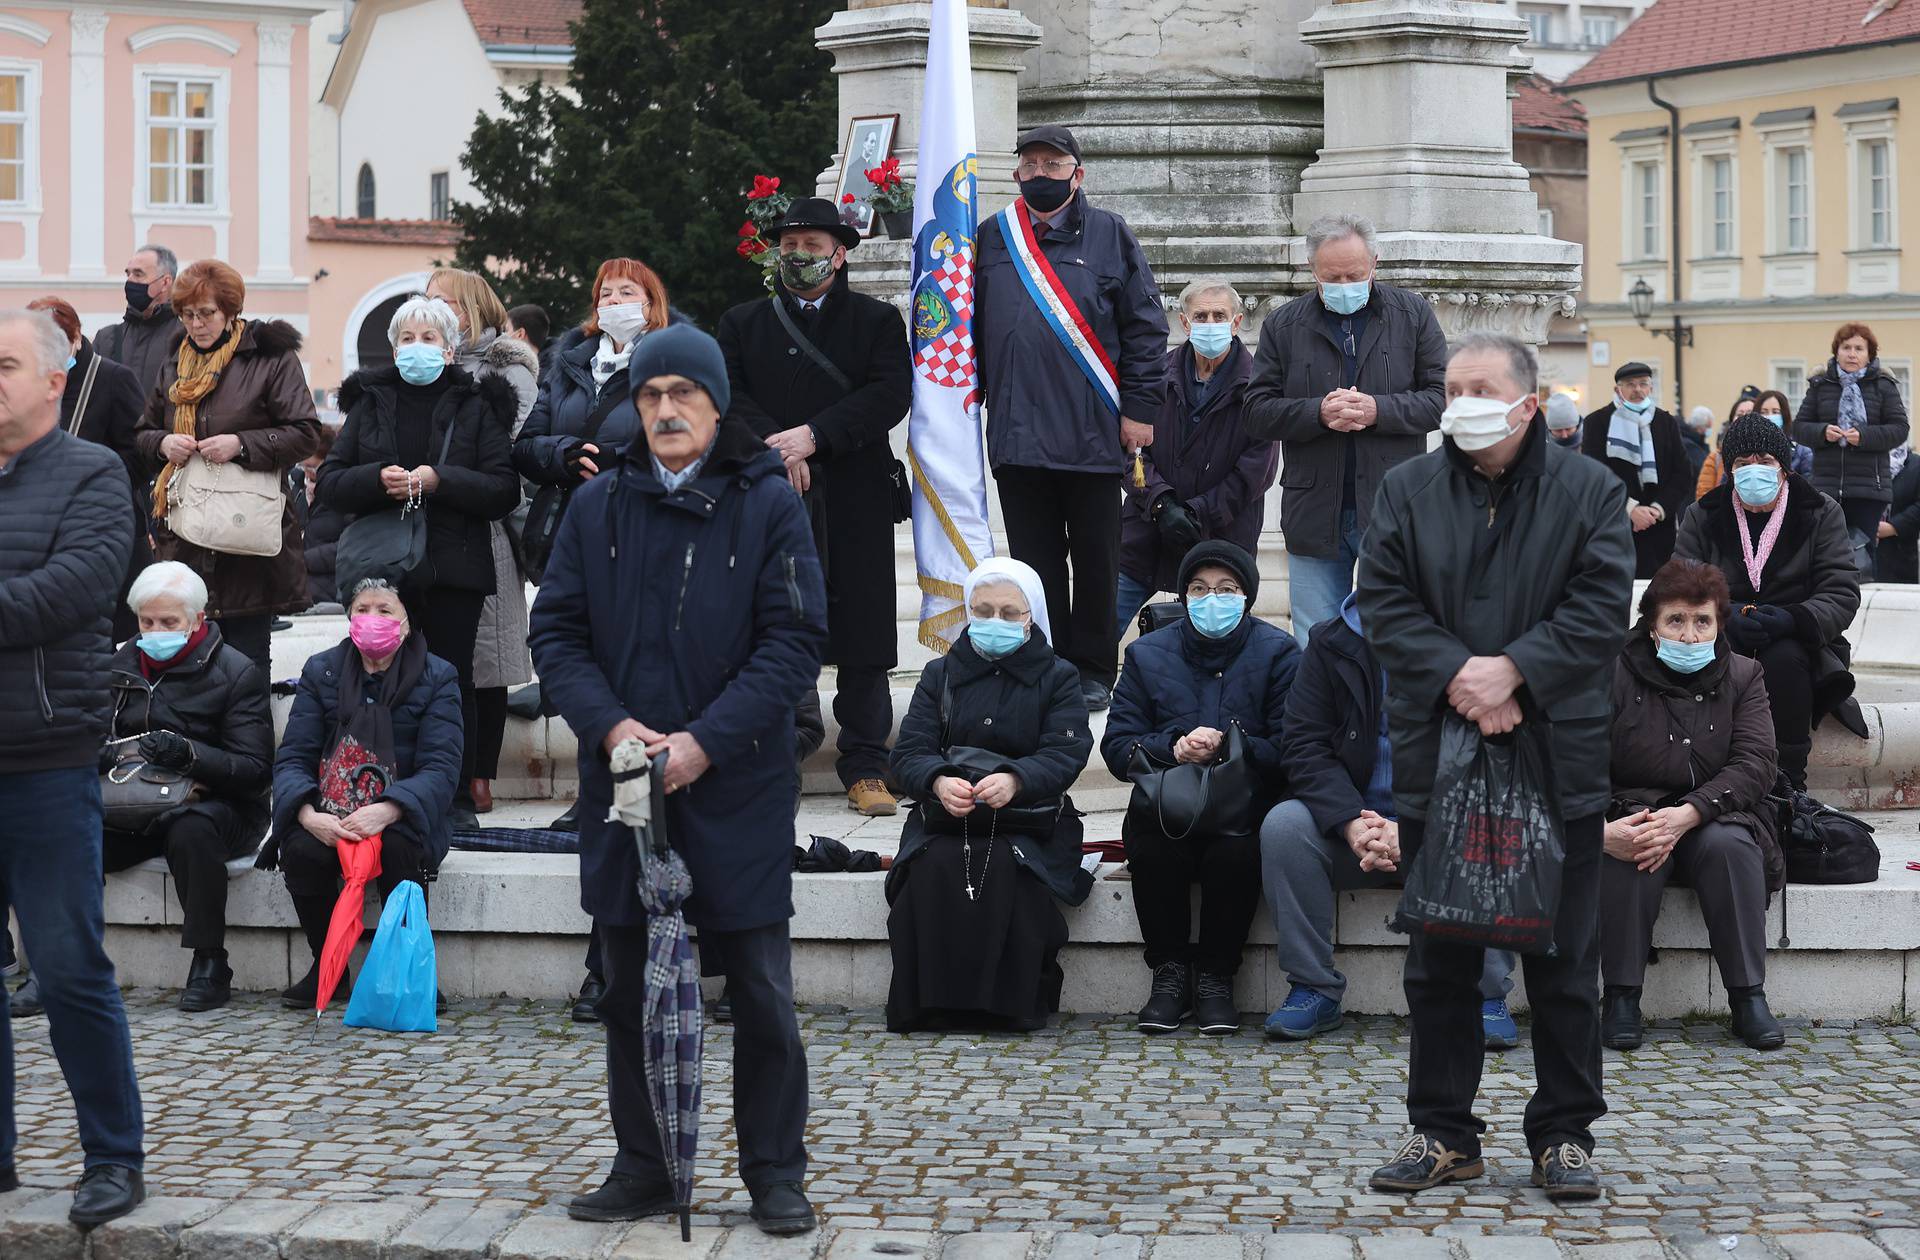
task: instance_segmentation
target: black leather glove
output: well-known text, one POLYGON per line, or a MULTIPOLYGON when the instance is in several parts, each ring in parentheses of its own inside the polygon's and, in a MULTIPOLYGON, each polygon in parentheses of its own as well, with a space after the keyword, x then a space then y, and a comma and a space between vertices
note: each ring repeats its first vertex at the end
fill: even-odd
POLYGON ((1755 616, 1736 610, 1727 623, 1726 630, 1729 641, 1735 650, 1747 655, 1752 655, 1770 642, 1765 627, 1755 616))
POLYGON ((151 765, 184 770, 190 768, 194 760, 192 745, 185 737, 170 731, 153 731, 142 735, 139 742, 140 756, 151 765))
POLYGON ((1170 494, 1162 497, 1156 505, 1153 519, 1162 540, 1179 555, 1183 556, 1204 538, 1201 527, 1187 507, 1170 494))
POLYGON ((1749 615, 1751 619, 1757 622, 1766 635, 1766 642, 1769 643, 1794 636, 1795 629, 1793 617, 1785 608, 1769 605, 1760 605, 1754 607, 1749 615))
POLYGON ((106 774, 118 763, 120 752, 120 746, 115 744, 106 744, 101 748, 97 760, 97 769, 100 774, 106 774))

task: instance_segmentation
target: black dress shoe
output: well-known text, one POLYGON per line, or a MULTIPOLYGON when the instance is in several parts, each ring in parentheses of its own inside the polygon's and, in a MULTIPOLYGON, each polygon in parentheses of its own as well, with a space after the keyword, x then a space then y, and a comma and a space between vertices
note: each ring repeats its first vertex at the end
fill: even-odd
POLYGON ((82 1229, 90 1229, 128 1214, 145 1199, 144 1182, 140 1172, 117 1165, 98 1165, 86 1170, 77 1189, 69 1214, 70 1222, 82 1229))
POLYGON ((480 823, 476 813, 471 807, 455 803, 448 812, 449 827, 455 831, 476 831, 480 829, 480 823))
POLYGON ((513 690, 508 694, 507 709, 509 715, 526 720, 532 720, 541 716, 542 698, 540 683, 534 682, 513 690))
POLYGON ((1733 1032, 1750 1048, 1761 1050, 1777 1049, 1784 1045, 1786 1034, 1784 1028, 1770 1010, 1762 986, 1729 989, 1729 997, 1733 1032))
MULTIPOLYGON (((316 961, 302 979, 283 991, 280 996, 281 1005, 289 1009, 312 1009, 317 1001, 318 981, 318 962, 316 961)), ((351 996, 353 978, 350 969, 344 971, 334 996, 336 1000, 351 996)))
POLYGON ((1476 1179, 1485 1174, 1485 1162, 1478 1154, 1470 1155, 1452 1150, 1425 1134, 1416 1132, 1407 1140, 1389 1163, 1375 1170, 1368 1181, 1371 1190, 1411 1193, 1452 1182, 1476 1179))
POLYGON ((1110 690, 1107 685, 1096 680, 1083 679, 1081 683, 1081 694, 1090 713, 1103 711, 1109 708, 1111 700, 1110 690))
POLYGON ((565 812, 548 825, 548 830, 577 833, 580 829, 579 810, 579 804, 577 799, 565 812))
POLYGON ((289 620, 285 618, 274 618, 270 623, 270 632, 281 632, 291 630, 294 624, 289 620))
POLYGON ((15 1166, 10 1163, 0 1167, 0 1193, 8 1193, 19 1189, 20 1185, 15 1166))
POLYGON ((1569 1142, 1556 1145, 1537 1157, 1532 1174, 1532 1185, 1544 1188, 1548 1199, 1553 1202, 1588 1201, 1599 1198, 1601 1191, 1599 1182, 1588 1155, 1581 1147, 1569 1142))
POLYGON ((798 1182, 780 1182, 754 1193, 750 1217, 764 1233, 777 1236, 794 1235, 811 1231, 817 1227, 815 1215, 798 1182))
POLYGON ((44 1014, 37 977, 30 976, 26 982, 11 995, 10 1015, 16 1019, 40 1016, 44 1014))
POLYGON ((230 1001, 233 972, 224 955, 203 955, 196 952, 192 962, 187 980, 178 1004, 181 1011, 194 1012, 209 1011, 226 1005, 230 1001))
POLYGON ((671 1185, 613 1172, 600 1188, 570 1200, 566 1215, 576 1220, 599 1222, 631 1221, 675 1212, 678 1206, 671 1185))
POLYGON ((1640 1007, 1641 987, 1610 986, 1604 991, 1602 1013, 1602 1041, 1606 1048, 1616 1050, 1631 1050, 1641 1046, 1644 1038, 1644 1026, 1640 1007))
POLYGON ((595 1007, 606 991, 605 981, 600 975, 589 972, 584 980, 579 993, 576 997, 570 1011, 571 1018, 574 1022, 587 1023, 597 1023, 601 1020, 595 1007))
POLYGON ((711 1005, 709 1015, 711 1022, 721 1025, 731 1025, 733 1021, 733 1007, 729 990, 723 985, 722 991, 711 1005))

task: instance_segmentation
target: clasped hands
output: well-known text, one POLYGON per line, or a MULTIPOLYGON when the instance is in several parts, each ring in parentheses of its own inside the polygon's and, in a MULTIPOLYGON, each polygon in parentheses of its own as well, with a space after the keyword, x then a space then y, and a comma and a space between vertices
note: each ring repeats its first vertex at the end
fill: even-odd
POLYGON ((233 461, 239 454, 243 446, 238 437, 231 434, 216 435, 205 439, 197 439, 188 434, 169 434, 160 441, 161 455, 176 467, 185 465, 193 455, 197 454, 211 463, 219 464, 233 461))
POLYGON ((302 806, 298 819, 302 827, 318 841, 330 848, 335 848, 342 842, 362 841, 380 833, 401 819, 402 811, 398 805, 382 800, 363 806, 341 819, 307 804, 302 806))
POLYGON ((966 817, 977 805, 999 810, 1010 804, 1020 785, 1018 776, 1005 771, 987 775, 976 784, 955 776, 942 776, 935 779, 932 790, 944 810, 952 817, 966 817))
POLYGON ((1831 444, 1844 444, 1859 445, 1861 438, 1861 431, 1857 429, 1843 429, 1838 425, 1831 424, 1825 427, 1824 434, 1825 440, 1831 444))
POLYGON ((436 491, 440 483, 439 475, 431 466, 423 465, 409 470, 396 465, 389 465, 381 469, 380 477, 383 490, 388 497, 404 502, 411 498, 413 488, 416 484, 421 494, 430 494, 436 491))
POLYGON ((1397 822, 1370 810, 1363 809, 1360 816, 1345 824, 1344 836, 1350 848, 1359 860, 1362 871, 1396 872, 1401 857, 1397 822))
POLYGON ((1363 431, 1375 425, 1377 418, 1377 404, 1373 397, 1355 389, 1340 388, 1329 392, 1322 400, 1320 411, 1321 422, 1331 431, 1346 433, 1363 431))
POLYGON ((710 768, 711 761, 691 732, 680 731, 664 735, 631 718, 627 718, 618 723, 604 739, 603 746, 609 757, 620 744, 631 738, 642 742, 649 757, 656 757, 663 752, 670 754, 662 780, 669 794, 693 783, 710 768))
POLYGON ((1185 764, 1206 764, 1215 758, 1223 747, 1224 735, 1218 728, 1200 727, 1189 732, 1175 742, 1173 750, 1176 761, 1185 764))
POLYGON ((764 443, 782 457, 790 483, 796 491, 804 494, 809 490, 811 482, 811 469, 807 462, 819 449, 811 426, 803 424, 768 435, 764 443))
POLYGON ((1477 724, 1483 736, 1508 734, 1522 723, 1522 711, 1514 695, 1525 680, 1510 658, 1503 656, 1472 656, 1456 674, 1447 689, 1447 702, 1464 718, 1477 724))
POLYGON ((1656 870, 1667 861, 1675 845, 1687 834, 1702 825, 1704 818, 1691 803, 1657 810, 1642 809, 1632 815, 1605 823, 1602 849, 1609 856, 1621 861, 1633 863, 1640 872, 1649 873, 1656 870))

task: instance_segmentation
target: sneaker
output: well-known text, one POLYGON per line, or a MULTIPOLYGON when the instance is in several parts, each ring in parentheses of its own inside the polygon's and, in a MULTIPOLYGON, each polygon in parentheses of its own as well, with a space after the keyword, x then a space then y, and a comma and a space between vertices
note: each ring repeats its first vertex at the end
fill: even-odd
POLYGON ((1477 1179, 1485 1174, 1485 1165, 1482 1157, 1451 1150, 1427 1135, 1416 1132, 1402 1146, 1391 1162, 1374 1171, 1369 1180, 1371 1190, 1411 1193, 1447 1183, 1477 1179))
POLYGON ((1485 1050, 1511 1050, 1519 1045, 1519 1030, 1505 999, 1482 1001, 1482 1014, 1484 1045, 1485 1050))
POLYGON ((1137 1016, 1137 1029, 1151 1033, 1169 1033, 1177 1030, 1193 1013, 1193 986, 1191 973, 1187 963, 1166 962, 1153 969, 1151 996, 1137 1016))
POLYGON ((1233 995, 1232 977, 1201 971, 1196 976, 1193 1008, 1198 1029, 1202 1034, 1218 1036, 1231 1035, 1239 1030, 1240 1020, 1233 995))
POLYGON ((896 815, 898 807, 897 801, 879 778, 867 778, 856 781, 846 792, 848 808, 866 817, 884 817, 896 815))
POLYGON ((1339 1027, 1343 1021, 1342 1005, 1315 990, 1298 984, 1293 984, 1284 1003, 1269 1016, 1264 1026, 1268 1038, 1291 1040, 1304 1040, 1339 1027))
POLYGON ((671 1184, 650 1182, 630 1175, 611 1173, 599 1189, 576 1197, 567 1206, 567 1216, 576 1220, 595 1222, 614 1222, 633 1221, 677 1211, 678 1204, 671 1184))
POLYGON ((1573 1142, 1563 1142, 1552 1147, 1537 1157, 1531 1179, 1534 1186, 1544 1188, 1547 1197, 1551 1202, 1588 1201, 1599 1198, 1601 1188, 1587 1152, 1573 1142))
POLYGON ((1644 1038, 1644 1026, 1640 1003, 1641 991, 1640 987, 1608 986, 1603 994, 1601 1028, 1603 1046, 1612 1050, 1631 1050, 1641 1046, 1644 1038))

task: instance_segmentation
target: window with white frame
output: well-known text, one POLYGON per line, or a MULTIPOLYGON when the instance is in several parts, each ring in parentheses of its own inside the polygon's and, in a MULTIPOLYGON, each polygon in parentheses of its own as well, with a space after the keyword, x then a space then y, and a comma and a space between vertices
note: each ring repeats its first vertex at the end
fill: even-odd
POLYGON ((1908 414, 1911 415, 1913 410, 1913 359, 1893 360, 1882 359, 1882 368, 1895 382, 1908 414))
POLYGON ((1798 145, 1781 149, 1776 158, 1777 179, 1778 233, 1774 250, 1783 253, 1804 253, 1811 251, 1811 156, 1809 147, 1798 145))
POLYGON ((1662 173, 1659 161, 1644 160, 1631 163, 1629 184, 1630 222, 1632 257, 1638 261, 1662 258, 1661 220, 1662 173))
POLYGON ((450 180, 448 172, 435 172, 430 174, 430 208, 429 219, 443 221, 450 219, 450 180))
POLYGON ((1527 24, 1530 32, 1529 39, 1531 43, 1544 46, 1552 44, 1554 40, 1556 14, 1552 10, 1524 9, 1519 14, 1527 24))
POLYGON ((1537 229, 1539 236, 1552 237, 1554 233, 1554 214, 1551 208, 1538 208, 1537 213, 1537 229))
POLYGON ((1734 216, 1734 176, 1733 159, 1730 155, 1719 154, 1706 157, 1703 173, 1704 244, 1709 255, 1717 257, 1732 256, 1736 251, 1736 236, 1734 216))
POLYGON ((27 71, 23 69, 0 69, 0 205, 23 205, 29 200, 31 171, 29 163, 29 84, 27 71))
POLYGON ((1585 11, 1582 18, 1583 42, 1590 47, 1603 47, 1611 43, 1618 34, 1620 26, 1620 18, 1616 13, 1585 11))
POLYGON ((171 208, 213 208, 217 202, 216 157, 217 124, 216 84, 212 80, 181 76, 150 76, 144 82, 146 121, 145 163, 148 206, 171 208))
POLYGON ((1770 361, 1771 387, 1786 397, 1791 408, 1797 408, 1805 393, 1806 377, 1806 364, 1804 360, 1784 360, 1776 359, 1770 361))
POLYGON ((1860 246, 1871 249, 1886 249, 1894 247, 1894 193, 1892 140, 1885 138, 1876 138, 1860 142, 1858 157, 1860 188, 1860 246))

